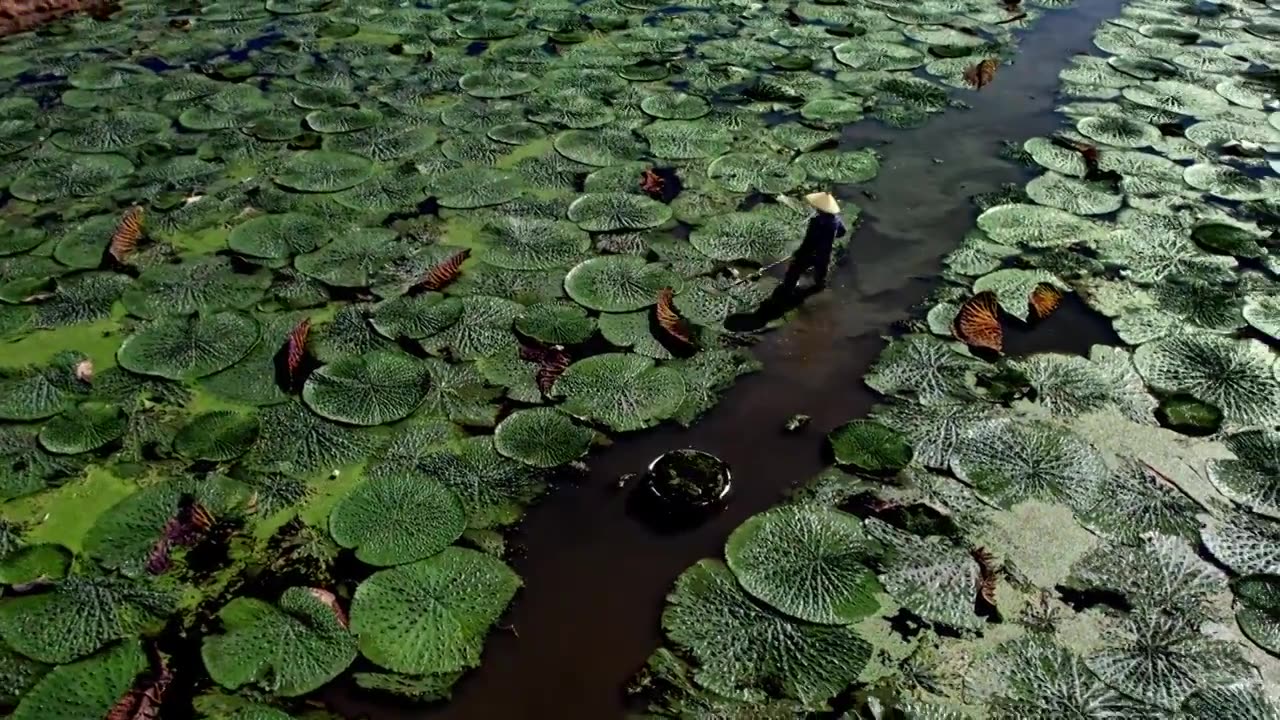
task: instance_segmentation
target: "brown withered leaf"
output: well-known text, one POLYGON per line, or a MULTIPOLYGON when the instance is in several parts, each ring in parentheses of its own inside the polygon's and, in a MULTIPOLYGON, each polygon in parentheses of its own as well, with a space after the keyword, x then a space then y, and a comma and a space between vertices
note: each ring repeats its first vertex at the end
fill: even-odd
POLYGON ((964 73, 964 79, 967 84, 975 89, 980 90, 990 84, 994 79, 999 66, 999 60, 995 58, 987 58, 966 69, 964 73))
POLYGON ((1003 348, 1003 329, 999 320, 999 307, 996 295, 990 291, 984 291, 973 296, 963 303, 953 325, 953 331, 956 337, 970 346, 988 349, 1000 352, 1003 348))

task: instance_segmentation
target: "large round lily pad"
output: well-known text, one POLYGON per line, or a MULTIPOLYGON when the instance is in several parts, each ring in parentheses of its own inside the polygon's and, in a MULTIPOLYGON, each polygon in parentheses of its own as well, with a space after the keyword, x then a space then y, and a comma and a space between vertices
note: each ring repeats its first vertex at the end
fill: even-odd
POLYGON ((715 260, 749 260, 763 264, 770 263, 783 258, 797 247, 803 238, 803 228, 787 222, 774 215, 757 210, 752 212, 738 212, 712 216, 690 234, 689 242, 698 251, 715 260))
POLYGON ((392 475, 365 480, 336 504, 329 518, 330 533, 339 545, 355 549, 356 557, 367 564, 378 566, 398 565, 430 557, 447 547, 460 537, 466 525, 463 507, 454 493, 437 479, 407 475, 392 475))
POLYGON ((612 255, 594 258, 584 261, 573 268, 565 278, 565 289, 571 298, 587 308, 609 312, 624 312, 638 310, 656 303, 659 291, 676 283, 678 279, 666 266, 659 263, 648 263, 644 258, 630 255, 612 255))
POLYGON ((191 459, 224 462, 232 460, 244 454, 257 440, 260 428, 258 419, 254 416, 225 410, 205 413, 195 417, 174 436, 174 449, 184 457, 191 459))
POLYGON ((515 412, 500 423, 494 431, 495 448, 504 455, 536 467, 549 468, 565 464, 580 457, 586 453, 593 437, 592 431, 576 424, 565 413, 553 408, 532 408, 515 412))
POLYGON ((429 381, 426 366, 420 361, 404 353, 385 351, 373 351, 362 355, 343 358, 318 369, 308 379, 303 389, 303 399, 312 410, 329 419, 355 425, 379 425, 407 417, 426 397, 429 381))
POLYGON ((565 221, 531 217, 510 216, 501 219, 486 227, 487 232, 494 236, 484 262, 500 267, 519 270, 536 270, 560 267, 585 255, 590 247, 590 236, 583 230, 565 221))
POLYGON ((134 170, 134 165, 122 156, 113 154, 56 155, 33 162, 29 169, 10 183, 9 192, 17 198, 33 202, 49 201, 67 197, 85 197, 107 192, 121 186, 134 170))
POLYGON ((951 458, 951 467, 958 477, 975 488, 979 493, 1004 507, 1032 499, 1061 502, 1081 510, 1093 507, 1100 484, 1108 472, 1099 451, 1081 437, 1059 426, 1041 420, 1019 421, 1008 419, 996 419, 974 423, 960 442, 951 458))
POLYGON ((670 219, 672 212, 669 207, 643 195, 619 193, 588 193, 575 200, 568 210, 568 217, 585 230, 595 232, 638 230, 655 227, 670 219))
POLYGON ((123 111, 108 115, 55 134, 50 140, 55 146, 68 151, 82 153, 103 153, 129 149, 147 143, 170 127, 170 120, 164 116, 156 113, 141 111, 123 111))
POLYGON ((1239 340, 1208 333, 1198 333, 1172 336, 1142 345, 1134 352, 1134 365, 1145 380, 1154 388, 1168 392, 1185 392, 1220 409, 1227 422, 1240 425, 1269 425, 1280 422, 1280 380, 1274 372, 1275 354, 1260 341, 1251 339, 1239 340))
POLYGON ((297 696, 316 690, 344 671, 356 657, 355 639, 348 632, 345 619, 335 607, 336 600, 327 591, 293 586, 283 592, 277 606, 254 598, 236 597, 218 612, 224 633, 205 636, 201 650, 205 666, 214 681, 229 689, 255 685, 281 696, 297 696))
POLYGON ((788 615, 810 622, 835 625, 848 625, 876 611, 880 604, 874 599, 879 586, 874 574, 863 561, 867 558, 866 538, 858 518, 835 509, 814 505, 791 505, 773 509, 749 518, 730 535, 725 548, 726 562, 744 589, 754 597, 788 615))
POLYGON ((39 434, 41 445, 51 452, 61 454, 77 454, 95 450, 120 438, 126 431, 126 418, 119 408, 111 404, 95 402, 86 402, 46 422, 39 434))
POLYGON ((237 312, 223 312, 218 314, 164 318, 145 325, 136 333, 125 340, 116 354, 121 366, 134 372, 177 380, 189 380, 209 375, 229 367, 248 353, 258 341, 259 325, 253 318, 237 312))
POLYGON ((310 252, 328 243, 335 233, 331 224, 318 217, 299 213, 284 213, 263 215, 236 226, 228 237, 228 246, 237 252, 255 257, 270 258, 286 258, 298 254, 310 252))
POLYGON ((492 168, 468 166, 448 171, 430 179, 427 184, 428 194, 432 195, 442 207, 457 209, 468 209, 502 204, 517 198, 521 192, 519 183, 511 172, 492 168))
POLYGON ((124 292, 122 298, 125 308, 133 315, 150 319, 166 316, 247 308, 262 298, 271 280, 267 272, 239 272, 228 257, 206 257, 175 264, 163 264, 148 269, 124 292))
POLYGON ((519 577, 500 560, 476 551, 453 547, 427 559, 375 573, 359 585, 351 602, 351 630, 358 637, 361 654, 373 662, 392 671, 417 675, 459 671, 478 665, 485 637, 521 585, 519 577))
POLYGON ((281 186, 297 191, 326 193, 340 191, 357 185, 371 178, 375 172, 373 162, 362 156, 343 152, 323 150, 300 151, 287 160, 274 179, 281 186))
POLYGON ((651 426, 674 415, 684 400, 685 383, 682 375, 672 367, 655 367, 653 360, 634 354, 610 353, 590 357, 572 364, 553 386, 553 394, 566 397, 561 407, 575 417, 602 423, 617 431, 636 430, 651 426))
POLYGON ((41 592, 15 597, 7 597, 0 604, 0 634, 7 646, 33 659, 50 663, 66 663, 87 656, 114 641, 134 638, 142 629, 153 628, 169 609, 166 596, 127 580, 102 576, 77 577, 72 576, 41 592))
POLYGON ((728 697, 763 687, 775 688, 774 692, 810 705, 822 705, 853 682, 871 656, 871 647, 853 628, 842 625, 821 625, 796 621, 759 605, 740 587, 732 572, 717 560, 702 560, 678 577, 661 622, 669 640, 688 651, 698 665, 693 677, 699 685, 728 697))

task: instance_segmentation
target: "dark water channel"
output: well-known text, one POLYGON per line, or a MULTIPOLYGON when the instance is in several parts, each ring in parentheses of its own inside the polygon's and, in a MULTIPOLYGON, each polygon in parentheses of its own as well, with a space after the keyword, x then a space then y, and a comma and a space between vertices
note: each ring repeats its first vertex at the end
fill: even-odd
MULTIPOLYGON (((824 432, 867 411, 875 398, 859 380, 884 344, 881 338, 925 296, 940 270, 942 256, 956 245, 977 216, 969 197, 1028 179, 1028 171, 998 157, 999 143, 1052 132, 1060 123, 1054 112, 1057 74, 1071 55, 1091 51, 1090 36, 1101 21, 1118 13, 1120 0, 1082 0, 1077 7, 1048 13, 1021 37, 1017 63, 1001 68, 995 82, 978 93, 962 93, 973 109, 949 111, 918 130, 890 130, 864 121, 845 133, 848 147, 874 146, 885 155, 878 178, 841 200, 864 209, 845 261, 833 273, 829 291, 809 298, 793 320, 755 347, 766 369, 742 379, 713 411, 691 430, 667 427, 630 437, 592 456, 590 477, 580 484, 561 488, 534 508, 512 538, 514 566, 526 582, 505 621, 512 630, 491 635, 481 668, 463 679, 450 703, 413 710, 355 703, 340 710, 369 716, 461 720, 612 720, 625 716, 623 687, 659 642, 659 619, 664 597, 678 574, 701 557, 720 554, 725 537, 744 519, 776 503, 787 488, 821 470, 824 432), (658 533, 627 513, 626 492, 616 487, 619 475, 641 471, 654 456, 676 447, 695 447, 721 456, 732 466, 736 488, 727 509, 699 528, 679 533, 658 533), (784 434, 783 423, 796 412, 814 418, 802 433, 784 434)), ((1052 336, 1088 334, 1082 318, 1065 314, 1052 336)))

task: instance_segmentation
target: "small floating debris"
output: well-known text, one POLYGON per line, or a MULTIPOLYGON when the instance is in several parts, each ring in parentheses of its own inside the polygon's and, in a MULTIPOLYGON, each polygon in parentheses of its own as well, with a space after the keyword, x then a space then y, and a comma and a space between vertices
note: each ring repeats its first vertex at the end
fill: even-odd
POLYGON ((790 433, 794 433, 799 431, 808 425, 811 421, 811 417, 804 414, 795 414, 788 419, 784 425, 784 430, 790 433))

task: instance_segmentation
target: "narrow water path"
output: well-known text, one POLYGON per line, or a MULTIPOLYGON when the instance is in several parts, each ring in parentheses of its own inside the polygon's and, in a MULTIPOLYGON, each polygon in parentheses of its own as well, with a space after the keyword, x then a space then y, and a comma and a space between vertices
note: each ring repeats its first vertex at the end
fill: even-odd
MULTIPOLYGON (((947 112, 920 129, 900 131, 860 123, 845 134, 849 147, 877 146, 885 156, 879 176, 864 187, 868 195, 848 198, 863 209, 862 223, 851 242, 848 256, 833 274, 830 291, 811 298, 787 327, 766 337, 756 349, 765 371, 741 380, 709 415, 691 430, 666 427, 625 439, 592 457, 590 477, 577 486, 563 487, 533 509, 513 538, 513 564, 526 582, 507 620, 513 631, 490 637, 483 666, 461 681, 450 704, 423 710, 393 712, 395 716, 455 720, 612 720, 625 715, 621 690, 657 643, 661 602, 677 575, 699 558, 718 553, 728 533, 749 516, 774 504, 788 487, 823 468, 820 437, 830 428, 867 410, 875 399, 859 380, 882 346, 881 336, 926 294, 939 270, 942 256, 954 247, 977 215, 968 198, 1027 178, 1028 171, 997 157, 1000 140, 1018 140, 1053 131, 1057 74, 1071 55, 1089 51, 1093 29, 1120 10, 1120 0, 1083 0, 1078 7, 1048 15, 1021 37, 1017 63, 1002 68, 995 82, 978 93, 965 94, 973 109, 947 112), (658 453, 686 445, 721 455, 734 468, 735 492, 727 509, 700 528, 676 534, 659 534, 630 515, 617 477, 640 470, 658 453), (782 424, 794 413, 810 414, 813 423, 800 434, 784 434, 782 424)), ((389 717, 388 711, 364 707, 372 717, 389 717)))

